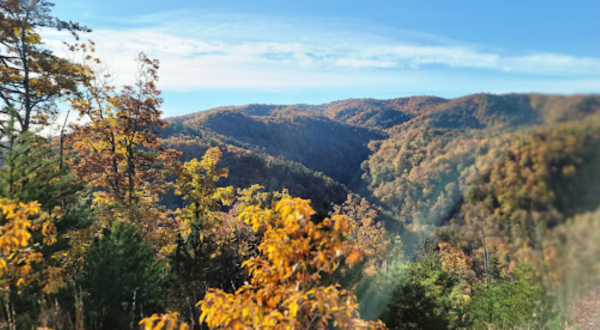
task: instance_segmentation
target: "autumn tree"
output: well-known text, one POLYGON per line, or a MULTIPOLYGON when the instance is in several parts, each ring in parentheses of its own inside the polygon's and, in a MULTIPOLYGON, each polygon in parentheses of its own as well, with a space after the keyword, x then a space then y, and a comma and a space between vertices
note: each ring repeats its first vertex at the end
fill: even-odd
MULTIPOLYGON (((381 322, 368 322, 360 319, 356 297, 336 284, 327 285, 322 282, 322 275, 334 273, 342 263, 353 265, 363 257, 354 244, 344 239, 351 233, 353 224, 346 216, 336 215, 316 223, 310 220, 315 213, 308 200, 285 198, 278 202, 273 209, 250 206, 239 216, 241 220, 252 226, 253 230, 262 234, 262 241, 258 247, 259 255, 244 262, 243 266, 252 278, 232 294, 219 289, 211 289, 198 304, 202 310, 200 320, 212 329, 252 329, 257 328, 280 329, 328 329, 332 326, 342 329, 371 329, 386 328, 381 322)), ((176 314, 154 315, 140 322, 146 330, 175 329, 176 314)))
POLYGON ((233 187, 218 187, 216 184, 219 179, 228 177, 228 169, 215 167, 222 155, 218 147, 214 147, 207 150, 205 154, 200 162, 195 158, 185 163, 179 172, 175 186, 175 193, 183 197, 187 204, 183 210, 183 218, 186 225, 185 234, 186 238, 196 227, 202 226, 207 227, 214 225, 209 222, 214 221, 214 212, 218 211, 222 205, 231 205, 235 192, 233 187))
POLYGON ((71 100, 72 107, 90 121, 86 125, 74 126, 72 149, 74 154, 72 168, 77 177, 91 188, 99 190, 94 194, 97 207, 111 211, 105 213, 110 221, 120 217, 131 220, 142 220, 152 214, 156 215, 156 204, 159 194, 165 193, 170 184, 166 180, 166 176, 177 160, 180 152, 162 147, 159 138, 159 130, 167 124, 160 119, 162 99, 156 86, 159 64, 158 60, 153 60, 141 53, 136 60, 138 64, 138 75, 135 85, 123 87, 118 94, 112 86, 93 84, 82 98, 71 100))
MULTIPOLYGON (((10 116, 5 123, 4 133, 0 138, 4 141, 4 145, 0 150, 0 198, 6 198, 16 202, 25 203, 35 202, 43 212, 43 216, 50 225, 56 229, 56 235, 65 234, 69 227, 81 226, 82 220, 78 215, 73 214, 73 206, 79 187, 73 184, 72 177, 65 168, 60 169, 58 157, 52 154, 49 146, 50 141, 34 134, 35 131, 19 132, 15 126, 16 118, 14 109, 9 109, 10 116)), ((44 261, 43 265, 39 265, 33 270, 39 275, 37 278, 43 286, 35 284, 28 288, 30 297, 26 297, 20 302, 33 300, 33 296, 39 297, 42 293, 40 289, 45 293, 56 292, 64 285, 66 276, 63 276, 58 259, 52 256, 63 255, 67 247, 63 244, 55 244, 51 247, 40 250, 44 261)), ((43 246, 43 237, 36 235, 31 239, 31 245, 43 246)), ((22 310, 28 310, 31 306, 26 306, 22 310)))
MULTIPOLYGON (((93 74, 89 66, 67 58, 60 57, 54 54, 49 46, 42 41, 41 30, 66 31, 78 39, 78 34, 92 31, 86 27, 54 17, 51 12, 53 3, 43 0, 0 0, 0 117, 1 147, 2 167, 0 171, 0 195, 16 202, 37 202, 50 223, 56 226, 73 201, 77 187, 73 184, 67 168, 63 167, 59 159, 52 150, 52 141, 39 136, 40 130, 48 127, 49 121, 57 112, 57 102, 67 97, 74 97, 83 85, 87 85, 93 74)), ((45 261, 43 267, 38 267, 34 270, 43 284, 43 292, 56 291, 63 283, 60 268, 49 266, 47 257, 65 247, 56 248, 57 244, 51 248, 42 250, 45 261)), ((38 247, 43 243, 38 234, 32 238, 31 244, 38 247)), ((81 49, 79 45, 66 45, 71 55, 81 49)), ((31 315, 35 313, 28 305, 26 309, 31 315)), ((31 295, 26 299, 32 301, 38 298, 31 295)), ((39 283, 31 286, 40 287, 39 283)))
POLYGON ((263 208, 274 206, 279 200, 286 198, 291 198, 288 189, 284 189, 281 191, 265 191, 265 187, 259 184, 254 184, 247 188, 237 188, 236 204, 236 208, 240 213, 246 208, 250 206, 257 206, 263 208))
POLYGON ((353 224, 347 217, 339 215, 327 218, 317 224, 311 221, 311 216, 316 213, 309 205, 309 200, 295 199, 283 199, 272 209, 263 209, 256 207, 249 207, 239 217, 252 226, 254 230, 262 232, 264 238, 258 248, 260 255, 249 259, 243 265, 251 275, 251 280, 232 295, 217 289, 212 289, 199 304, 202 310, 201 320, 205 321, 210 328, 230 328, 234 329, 264 327, 275 329, 327 329, 332 325, 341 329, 370 328, 382 328, 384 324, 360 320, 358 312, 358 304, 354 295, 336 285, 322 286, 321 275, 333 273, 344 261, 350 265, 357 262, 361 256, 354 245, 344 239, 352 230, 353 224))
POLYGON ((378 221, 378 212, 368 202, 365 198, 362 198, 357 195, 349 194, 347 200, 341 205, 334 205, 331 215, 346 215, 353 223, 353 229, 348 238, 354 241, 365 256, 365 263, 361 273, 368 276, 374 275, 379 269, 385 266, 390 256, 390 252, 398 252, 393 250, 399 248, 398 244, 394 245, 387 232, 382 221, 378 221))
POLYGON ((180 319, 180 314, 176 312, 170 312, 163 314, 154 314, 150 317, 143 319, 140 323, 141 329, 146 330, 188 330, 189 326, 185 323, 182 323, 180 319))
POLYGON ((174 241, 175 249, 169 260, 173 277, 169 298, 193 327, 200 314, 199 310, 194 303, 203 297, 208 287, 217 287, 225 289, 242 284, 245 277, 240 266, 253 242, 251 230, 233 218, 221 211, 222 206, 230 206, 234 199, 235 191, 232 187, 218 187, 217 182, 228 175, 228 169, 218 167, 222 153, 217 146, 207 150, 201 160, 193 159, 183 164, 178 170, 178 175, 175 186, 175 193, 183 197, 185 205, 179 218, 179 233, 174 241))
POLYGON ((41 28, 70 31, 77 39, 77 33, 92 31, 87 28, 76 23, 61 20, 51 15, 52 3, 44 0, 0 0, 0 98, 6 107, 14 107, 17 111, 17 117, 20 131, 27 132, 36 124, 46 124, 49 115, 55 113, 55 101, 63 96, 76 92, 79 86, 89 80, 91 76, 91 72, 88 67, 76 64, 66 59, 56 56, 42 41, 40 34, 41 28))
POLYGON ((11 330, 17 329, 15 303, 24 285, 37 278, 39 274, 34 271, 34 265, 38 264, 44 260, 40 249, 45 245, 49 245, 55 243, 55 228, 44 214, 40 212, 40 204, 36 202, 24 203, 16 202, 9 199, 1 198, 0 204, 0 298, 6 323, 11 330), (44 239, 40 242, 35 244, 32 235, 39 232, 44 239))

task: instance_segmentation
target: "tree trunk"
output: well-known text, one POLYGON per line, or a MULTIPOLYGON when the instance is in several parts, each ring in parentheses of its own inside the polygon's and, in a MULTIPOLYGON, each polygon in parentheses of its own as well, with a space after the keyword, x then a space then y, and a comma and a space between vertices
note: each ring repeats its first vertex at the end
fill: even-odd
POLYGON ((29 129, 31 114, 32 111, 30 95, 29 67, 28 62, 27 53, 26 34, 25 29, 21 29, 21 49, 22 47, 21 59, 23 63, 24 77, 23 83, 24 89, 25 112, 25 116, 23 122, 21 122, 22 128, 22 132, 27 132, 29 129))
POLYGON ((480 218, 480 234, 484 255, 485 275, 486 279, 486 283, 489 283, 489 276, 490 272, 489 261, 489 254, 488 249, 486 243, 486 239, 485 230, 484 226, 483 219, 480 218))

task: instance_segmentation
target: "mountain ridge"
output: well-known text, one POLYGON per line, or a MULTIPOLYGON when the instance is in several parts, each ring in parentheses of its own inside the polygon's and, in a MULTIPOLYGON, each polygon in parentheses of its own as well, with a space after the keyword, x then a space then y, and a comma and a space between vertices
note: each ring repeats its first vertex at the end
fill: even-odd
MULTIPOLYGON (((459 172, 477 162, 477 157, 491 157, 483 153, 473 156, 469 152, 457 151, 463 146, 484 145, 488 148, 508 149, 508 142, 512 138, 530 141, 532 134, 553 134, 551 130, 562 129, 565 123, 584 123, 597 120, 600 113, 600 94, 565 95, 527 94, 511 93, 499 95, 480 93, 451 99, 428 96, 407 97, 384 100, 370 99, 348 99, 317 105, 277 105, 255 104, 217 108, 167 119, 172 124, 162 131, 166 141, 177 139, 196 139, 206 145, 201 148, 185 148, 184 158, 199 157, 206 146, 219 146, 224 149, 243 150, 244 155, 229 152, 226 157, 239 157, 258 156, 252 161, 258 168, 272 165, 258 165, 278 158, 281 173, 287 171, 303 174, 295 179, 259 175, 259 183, 273 189, 289 188, 292 194, 315 200, 315 190, 320 190, 320 182, 330 182, 319 196, 328 203, 339 203, 346 191, 360 194, 403 218, 408 208, 435 207, 435 201, 408 207, 403 204, 413 199, 434 198, 428 195, 433 194, 443 199, 452 195, 452 201, 441 209, 451 209, 451 204, 459 203, 463 176, 459 172), (422 175, 436 176, 446 171, 444 178, 421 180, 422 175), (406 189, 424 190, 411 196, 406 195, 406 189), (470 159, 462 166, 457 154, 470 159), (309 176, 311 189, 301 188, 309 176), (444 187, 450 184, 456 186, 452 192, 446 191, 444 187), (340 186, 332 190, 330 178, 340 186), (437 158, 450 161, 447 165, 437 162, 437 158)), ((238 168, 242 173, 231 172, 230 182, 244 183, 252 169, 238 168)), ((235 159, 225 162, 235 165, 235 159)))
MULTIPOLYGON (((475 106, 474 110, 484 112, 494 106, 500 106, 496 102, 504 102, 506 107, 530 111, 538 114, 546 112, 547 115, 527 123, 549 124, 560 120, 566 114, 559 109, 573 110, 572 108, 589 102, 588 107, 600 108, 600 94, 576 94, 570 95, 531 93, 512 93, 500 94, 478 93, 450 99, 433 96, 416 96, 387 99, 361 98, 353 98, 329 102, 317 105, 303 104, 282 105, 257 103, 238 106, 225 106, 168 118, 172 122, 183 122, 212 113, 223 111, 236 111, 250 116, 271 117, 279 117, 283 114, 289 115, 293 114, 306 116, 313 115, 319 115, 331 120, 352 125, 373 128, 383 130, 400 124, 415 117, 446 113, 450 113, 458 108, 463 108, 468 105, 475 106)), ((479 113, 480 117, 486 113, 479 113)))

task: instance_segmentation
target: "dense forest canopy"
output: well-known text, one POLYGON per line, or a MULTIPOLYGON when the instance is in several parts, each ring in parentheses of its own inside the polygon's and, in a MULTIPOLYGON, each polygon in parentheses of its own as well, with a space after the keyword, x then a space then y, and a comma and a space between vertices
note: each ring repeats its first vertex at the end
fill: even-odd
POLYGON ((90 29, 52 16, 52 4, 46 1, 0 0, 0 329, 24 329, 392 329, 596 329, 600 324, 600 247, 598 230, 600 225, 600 95, 478 94, 452 99, 422 96, 385 100, 351 99, 320 105, 252 105, 220 108, 163 119, 159 61, 141 52, 135 59, 138 73, 130 85, 114 86, 96 54, 94 41, 78 41, 90 29), (55 55, 44 42, 40 29, 69 30, 69 59, 55 55), (82 120, 69 125, 65 120, 58 135, 46 139, 40 132, 51 124, 59 105, 82 120))
MULTIPOLYGON (((239 161, 251 155, 264 158, 269 165, 274 158, 284 162, 295 162, 310 170, 321 173, 393 213, 397 220, 412 223, 420 211, 413 208, 430 209, 435 202, 444 211, 431 221, 440 223, 449 221, 450 210, 455 209, 466 189, 466 179, 478 158, 501 161, 500 151, 510 148, 509 141, 515 139, 527 141, 536 133, 544 135, 556 130, 591 130, 583 128, 589 123, 595 121, 600 110, 600 97, 595 95, 565 96, 530 94, 509 94, 503 95, 477 94, 450 100, 432 97, 415 97, 386 100, 360 99, 340 101, 317 106, 305 105, 280 106, 274 105, 252 105, 237 107, 226 107, 168 119, 171 125, 162 132, 166 142, 182 145, 181 139, 199 147, 184 149, 184 158, 199 155, 210 145, 219 145, 240 154, 239 161), (564 126, 568 123, 587 123, 583 126, 564 126), (443 191, 449 183, 455 186, 451 191, 443 191)), ((274 181, 288 181, 282 186, 266 183, 260 179, 259 183, 276 188, 289 188, 292 194, 317 201, 323 199, 308 195, 294 183, 273 174, 274 181)), ((227 180, 237 186, 250 186, 252 182, 241 182, 251 173, 240 169, 227 180)), ((579 193, 581 197, 593 205, 594 194, 579 193)), ((337 203, 342 202, 332 194, 328 200, 337 203)), ((588 148, 594 149, 593 142, 589 141, 588 148)), ((251 166, 246 171, 255 171, 256 166, 251 166)), ((299 186, 307 186, 305 180, 299 186)))

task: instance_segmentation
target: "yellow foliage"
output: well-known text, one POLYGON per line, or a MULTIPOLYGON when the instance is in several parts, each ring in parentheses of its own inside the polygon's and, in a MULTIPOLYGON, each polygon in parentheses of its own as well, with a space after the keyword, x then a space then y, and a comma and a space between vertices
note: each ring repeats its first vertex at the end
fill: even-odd
MULTIPOLYGON (((333 207, 332 215, 336 215, 343 214, 349 217, 354 225, 351 233, 347 238, 354 242, 367 259, 364 265, 363 275, 368 276, 375 275, 379 269, 384 268, 390 256, 393 248, 399 248, 399 245, 394 246, 387 232, 383 226, 383 222, 377 222, 376 219, 378 214, 365 199, 358 196, 350 194, 346 202, 341 205, 333 207)), ((354 255, 350 255, 347 259, 354 259, 354 255)))
MULTIPOLYGON (((102 228, 109 227, 116 221, 122 221, 135 223, 156 242, 161 253, 168 253, 172 251, 179 224, 174 214, 163 207, 158 203, 161 194, 166 193, 173 185, 166 178, 178 164, 179 151, 164 148, 161 144, 159 130, 167 125, 161 118, 161 103, 160 92, 157 88, 159 62, 141 54, 137 57, 139 74, 134 85, 124 86, 117 92, 115 87, 109 85, 99 76, 88 82, 85 89, 80 93, 68 98, 72 109, 89 120, 85 125, 72 125, 73 132, 69 135, 70 145, 69 151, 72 156, 68 160, 71 169, 79 182, 94 190, 93 206, 96 210, 96 222, 87 228, 69 234, 84 239, 92 239, 102 234, 102 228)), ((69 253, 68 263, 74 264, 80 263, 91 240, 72 243, 74 251, 69 253)), ((94 52, 94 45, 90 41, 90 47, 83 44, 78 46, 85 50, 86 59, 94 58, 86 51, 94 52)))
POLYGON ((474 277, 475 273, 473 270, 472 260, 460 249, 455 248, 449 244, 445 242, 441 242, 438 244, 439 252, 442 262, 443 269, 448 272, 460 274, 469 277, 474 277))
POLYGON ((472 284, 477 280, 475 272, 473 270, 473 264, 472 259, 465 254, 462 249, 456 248, 445 242, 440 242, 438 245, 440 258, 441 258, 443 270, 449 273, 459 275, 462 280, 452 289, 451 298, 460 305, 468 302, 470 298, 472 284))
POLYGON ((265 187, 259 184, 255 184, 247 188, 243 189, 237 188, 237 201, 236 210, 242 211, 247 207, 252 206, 269 207, 273 205, 278 201, 284 198, 289 198, 290 196, 288 190, 284 188, 281 192, 277 191, 273 192, 264 192, 265 187))
POLYGON ((228 168, 219 168, 215 167, 220 160, 222 154, 218 147, 214 147, 207 150, 205 154, 200 162, 195 158, 187 162, 177 171, 178 176, 175 186, 175 193, 182 196, 188 203, 182 211, 182 215, 179 217, 181 225, 181 230, 180 234, 185 238, 190 234, 191 230, 192 224, 201 225, 204 231, 210 231, 216 227, 217 217, 216 213, 221 207, 221 205, 231 205, 234 199, 235 191, 233 187, 218 187, 216 184, 219 179, 228 177, 228 168))
MULTIPOLYGON (((242 263, 251 276, 251 280, 232 294, 212 288, 197 305, 201 307, 200 323, 204 322, 212 329, 329 329, 333 327, 340 329, 386 329, 381 321, 376 322, 360 320, 359 307, 356 297, 336 284, 326 285, 322 282, 323 275, 332 274, 344 260, 350 265, 363 258, 355 243, 346 239, 353 229, 353 225, 347 216, 335 215, 318 223, 311 221, 311 216, 316 212, 309 206, 309 200, 284 198, 272 209, 249 206, 240 214, 239 219, 247 223, 258 233, 262 233, 263 239, 258 248, 259 255, 242 263)), ((147 329, 155 330, 174 329, 177 314, 170 313, 165 315, 154 315, 141 321, 147 329), (170 320, 159 324, 162 319, 170 320)))
MULTIPOLYGON (((137 59, 139 66, 139 76, 134 86, 124 86, 120 93, 100 79, 91 82, 81 96, 69 98, 71 108, 90 120, 84 125, 73 125, 73 132, 69 137, 72 143, 70 152, 74 155, 69 159, 71 167, 78 180, 90 187, 99 190, 94 201, 97 207, 104 206, 105 218, 110 218, 116 209, 131 220, 139 220, 132 217, 141 215, 134 212, 153 205, 160 194, 164 194, 172 185, 165 179, 181 154, 175 150, 162 148, 158 129, 165 127, 167 123, 160 119, 162 100, 155 84, 158 79, 157 70, 159 66, 158 62, 140 54, 137 59), (133 209, 133 215, 127 214, 133 209)), ((142 214, 144 219, 154 220, 149 215, 142 214)))
POLYGON ((170 313, 160 315, 158 314, 154 314, 150 317, 144 319, 139 323, 142 327, 143 330, 159 330, 163 329, 166 330, 188 330, 189 326, 184 323, 179 323, 179 313, 175 312, 168 312, 170 313))
POLYGON ((26 203, 19 203, 6 199, 0 199, 0 208, 2 216, 2 225, 0 228, 0 287, 4 293, 13 288, 17 288, 27 283, 32 277, 32 265, 42 261, 42 254, 34 249, 32 241, 32 232, 39 231, 44 238, 43 243, 47 245, 51 244, 55 242, 55 228, 44 214, 40 214, 40 204, 36 202, 26 203))
POLYGON ((202 301, 198 303, 202 310, 200 321, 205 323, 211 328, 244 329, 256 328, 275 329, 328 329, 332 325, 340 329, 372 329, 385 327, 381 322, 367 322, 359 319, 358 304, 354 295, 336 285, 322 285, 322 275, 333 273, 341 264, 344 256, 348 256, 345 262, 350 263, 358 261, 361 256, 355 245, 344 238, 354 229, 352 223, 346 216, 338 215, 328 218, 317 224, 310 220, 315 211, 309 206, 308 200, 286 198, 277 203, 274 209, 263 209, 251 205, 240 215, 240 219, 252 226, 254 230, 263 234, 263 240, 258 249, 261 254, 242 263, 252 277, 251 281, 239 289, 232 295, 217 289, 211 289, 202 301))

